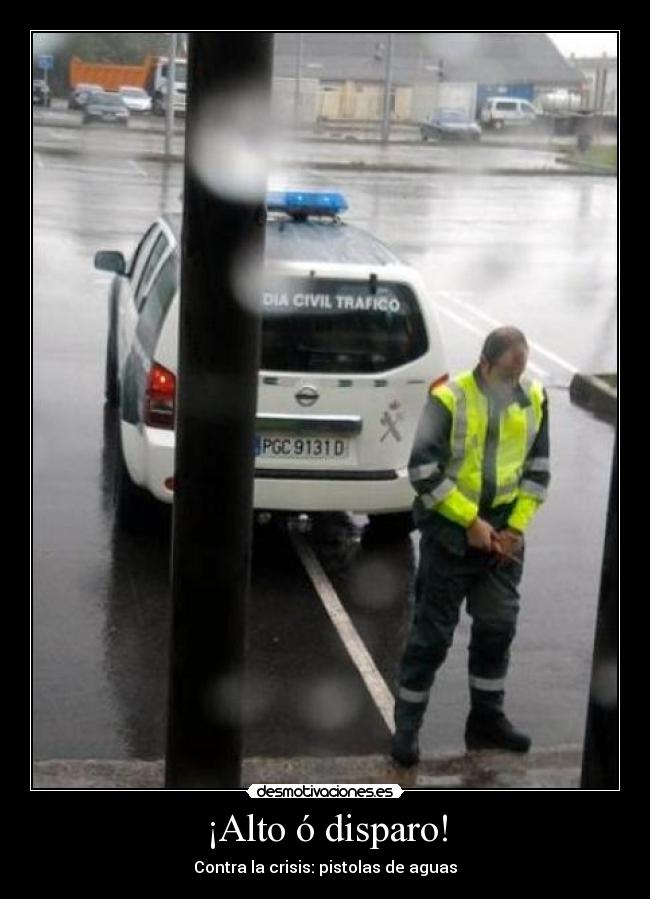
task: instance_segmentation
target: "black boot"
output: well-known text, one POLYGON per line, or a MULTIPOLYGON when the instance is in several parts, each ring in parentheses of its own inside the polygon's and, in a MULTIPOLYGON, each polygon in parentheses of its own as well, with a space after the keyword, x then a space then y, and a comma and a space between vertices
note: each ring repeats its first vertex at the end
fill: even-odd
POLYGON ((419 739, 417 730, 397 729, 392 737, 390 753, 395 762, 404 767, 410 767, 418 763, 420 759, 419 739))
POLYGON ((530 737, 516 729, 501 710, 472 708, 468 717, 465 732, 465 741, 467 750, 498 749, 521 753, 526 753, 530 749, 531 741, 530 737))

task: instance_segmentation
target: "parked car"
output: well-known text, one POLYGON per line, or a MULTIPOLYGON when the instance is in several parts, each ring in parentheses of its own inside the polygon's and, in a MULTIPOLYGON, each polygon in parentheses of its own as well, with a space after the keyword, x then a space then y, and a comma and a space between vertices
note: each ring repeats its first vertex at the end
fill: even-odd
POLYGON ((125 104, 122 95, 116 92, 96 92, 90 94, 84 108, 82 123, 87 124, 99 122, 114 122, 124 126, 128 126, 129 116, 129 111, 125 104))
POLYGON ((481 127, 474 121, 470 119, 464 111, 455 109, 442 109, 435 112, 428 121, 422 123, 420 129, 422 140, 426 141, 431 138, 439 140, 460 140, 479 141, 481 137, 481 127))
POLYGON ((123 99, 126 106, 130 113, 139 114, 150 114, 152 109, 152 101, 150 96, 143 88, 130 86, 126 85, 119 88, 119 92, 123 99))
POLYGON ((33 79, 33 105, 48 107, 51 105, 51 92, 49 87, 45 81, 41 79, 33 79))
MULTIPOLYGON (((410 449, 429 384, 446 380, 447 369, 439 327, 421 276, 374 236, 339 219, 347 205, 339 193, 288 192, 269 196, 267 204, 266 257, 262 291, 262 349, 256 425, 254 503, 256 510, 289 512, 346 511, 364 513, 393 534, 412 530, 412 494, 407 469, 410 449)), ((95 268, 116 273, 110 289, 105 392, 107 404, 118 408, 119 432, 115 497, 117 522, 126 529, 137 529, 152 498, 171 504, 174 494, 174 435, 179 309, 180 216, 164 215, 148 228, 128 265, 120 252, 103 250, 95 255, 95 268)))
POLYGON ((68 109, 83 109, 90 95, 97 92, 103 92, 104 89, 101 85, 92 83, 79 83, 71 92, 68 101, 68 109))
POLYGON ((482 124, 488 128, 500 129, 510 126, 528 126, 535 122, 539 113, 537 109, 528 101, 514 97, 490 97, 485 102, 481 110, 480 119, 482 124))

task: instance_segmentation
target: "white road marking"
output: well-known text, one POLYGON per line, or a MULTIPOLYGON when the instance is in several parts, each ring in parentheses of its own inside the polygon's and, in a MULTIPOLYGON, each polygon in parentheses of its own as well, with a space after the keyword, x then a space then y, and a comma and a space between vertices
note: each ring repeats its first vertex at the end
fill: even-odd
POLYGON ((292 532, 290 539, 327 613, 352 660, 359 672, 371 696, 390 732, 394 733, 393 716, 394 698, 339 599, 334 588, 310 546, 301 535, 292 532))
MULTIPOLYGON (((451 300, 461 307, 487 322, 495 327, 501 327, 504 323, 483 312, 472 304, 466 301, 461 300, 451 292, 444 292, 445 298, 451 300)), ((551 351, 546 349, 539 344, 529 340, 529 346, 537 352, 564 368, 572 374, 578 373, 578 369, 572 364, 551 351)), ((443 295, 442 291, 439 295, 443 295)))
POLYGON ((56 130, 52 128, 45 129, 45 133, 52 138, 58 140, 69 140, 71 141, 76 139, 76 135, 73 133, 66 130, 60 129, 56 130))
POLYGON ((113 175, 117 174, 123 176, 131 174, 130 170, 126 168, 118 168, 99 166, 64 163, 59 163, 52 167, 58 170, 73 171, 79 174, 90 173, 113 175))
POLYGON ((144 177, 148 177, 148 173, 137 163, 132 159, 128 159, 129 164, 136 172, 144 177))
MULTIPOLYGON (((482 338, 486 336, 486 332, 479 329, 465 319, 449 310, 445 307, 435 302, 433 304, 437 310, 469 331, 476 334, 482 338)), ((550 380, 550 373, 536 364, 529 361, 527 367, 539 377, 545 380, 550 380)))
POLYGON ((43 168, 45 167, 43 162, 39 154, 35 153, 34 154, 34 160, 38 168, 43 168))

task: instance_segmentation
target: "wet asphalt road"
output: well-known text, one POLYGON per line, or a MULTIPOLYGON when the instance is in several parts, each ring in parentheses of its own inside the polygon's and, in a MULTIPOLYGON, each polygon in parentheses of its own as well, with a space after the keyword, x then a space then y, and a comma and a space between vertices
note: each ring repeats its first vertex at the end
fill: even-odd
MULTIPOLYGON (((570 404, 567 389, 572 369, 591 372, 616 370, 616 187, 614 179, 454 176, 337 173, 336 179, 316 173, 276 173, 276 182, 343 188, 349 197, 349 221, 371 228, 422 271, 439 313, 452 371, 473 365, 483 336, 497 321, 518 323, 537 345, 530 358, 550 390, 552 425, 553 490, 529 537, 519 632, 512 655, 509 700, 511 714, 541 746, 581 742, 583 736, 614 429, 570 404)), ((113 530, 110 495, 115 422, 103 412, 103 375, 108 277, 92 269, 92 256, 99 247, 130 251, 150 220, 164 209, 178 209, 182 169, 110 155, 73 159, 42 153, 34 165, 34 474, 33 737, 35 758, 157 758, 163 752, 168 630, 168 537, 164 515, 158 533, 130 538, 113 530)), ((363 754, 383 751, 388 731, 329 621, 283 528, 273 524, 256 528, 249 620, 249 685, 246 704, 246 750, 248 755, 363 754)), ((407 623, 409 594, 417 559, 417 539, 379 547, 364 538, 363 519, 323 515, 307 537, 388 685, 392 687, 407 623)), ((460 750, 466 702, 467 617, 462 618, 450 656, 438 679, 423 736, 424 753, 460 750)))

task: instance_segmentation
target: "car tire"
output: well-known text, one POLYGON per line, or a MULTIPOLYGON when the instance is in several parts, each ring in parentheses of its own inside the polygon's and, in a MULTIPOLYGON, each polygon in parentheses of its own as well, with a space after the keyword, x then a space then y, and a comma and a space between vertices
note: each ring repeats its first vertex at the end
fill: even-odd
POLYGON ((494 130, 502 130, 504 126, 504 122, 500 120, 498 120, 493 123, 494 130))
POLYGON ((409 511, 397 513, 373 514, 369 515, 369 523, 364 534, 364 539, 382 543, 400 541, 406 539, 415 528, 412 513, 409 511))
POLYGON ((106 356, 105 381, 105 401, 107 406, 114 408, 119 404, 119 398, 120 392, 119 388, 117 360, 117 345, 115 327, 113 313, 111 313, 111 322, 107 339, 106 356))
POLYGON ((118 419, 117 438, 115 443, 116 451, 116 462, 114 472, 114 490, 113 495, 115 522, 119 529, 129 533, 145 533, 151 531, 156 517, 156 503, 149 493, 134 483, 131 478, 124 460, 121 436, 121 423, 118 419))

